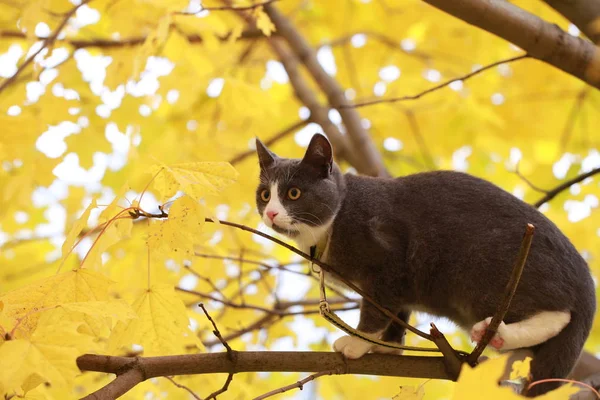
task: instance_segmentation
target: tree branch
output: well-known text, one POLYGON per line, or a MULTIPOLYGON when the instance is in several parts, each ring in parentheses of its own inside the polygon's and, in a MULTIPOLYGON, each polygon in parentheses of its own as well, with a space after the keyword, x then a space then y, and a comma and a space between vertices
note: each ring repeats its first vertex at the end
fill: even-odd
POLYGON ((288 385, 274 390, 266 393, 253 399, 254 400, 262 400, 272 396, 286 392, 295 388, 303 389, 303 385, 321 376, 334 374, 334 371, 322 371, 317 373, 309 375, 309 376, 293 384, 288 385))
POLYGON ((207 400, 216 399, 218 395, 219 395, 227 391, 231 382, 232 382, 234 373, 229 373, 227 378, 222 387, 219 389, 210 394, 205 400, 207 400))
POLYGON ((200 303, 199 306, 202 310, 207 318, 210 322, 214 328, 213 333, 225 348, 230 359, 231 360, 233 360, 233 351, 232 349, 227 342, 222 336, 216 324, 202 303, 200 303))
POLYGON ((278 11, 274 4, 265 6, 265 10, 276 27, 279 35, 285 39, 298 58, 305 66, 317 84, 326 95, 331 106, 340 110, 340 114, 354 151, 358 157, 365 160, 366 174, 374 176, 389 176, 382 159, 368 133, 362 126, 360 115, 356 110, 341 108, 349 104, 342 89, 333 77, 327 74, 318 61, 314 50, 286 17, 278 11))
POLYGON ((138 383, 146 379, 164 376, 218 373, 264 372, 309 372, 334 371, 340 374, 355 374, 385 376, 399 376, 417 378, 450 379, 445 370, 443 357, 417 356, 400 356, 384 354, 367 354, 356 360, 346 359, 336 352, 314 352, 272 351, 242 352, 234 351, 233 361, 229 359, 226 352, 153 357, 124 357, 88 354, 78 357, 77 364, 81 371, 92 371, 116 374, 120 377, 129 373, 138 383), (128 371, 138 371, 137 374, 128 371))
POLYGON ((598 23, 600 16, 600 2, 589 0, 542 0, 565 17, 575 25, 593 42, 597 44, 600 42, 600 24, 598 23))
POLYGON ((200 10, 195 12, 177 12, 173 14, 181 15, 195 15, 201 12, 206 11, 247 11, 273 3, 280 0, 265 0, 267 1, 252 4, 247 6, 215 6, 207 7, 201 6, 200 10))
MULTIPOLYGON (((308 124, 312 120, 308 119, 298 121, 292 124, 273 136, 263 142, 265 145, 270 146, 292 133, 308 124)), ((248 150, 237 155, 232 158, 229 162, 230 164, 234 165, 238 163, 255 154, 257 152, 254 150, 248 150)))
POLYGON ((392 103, 409 100, 415 100, 420 98, 425 95, 443 88, 450 85, 451 83, 459 81, 465 81, 487 70, 502 64, 508 63, 524 59, 530 57, 526 54, 503 60, 498 61, 477 69, 476 70, 462 76, 448 80, 421 92, 414 95, 401 96, 399 97, 385 98, 374 100, 356 103, 353 105, 348 105, 342 106, 348 108, 356 108, 378 104, 383 103, 392 103))
POLYGON ((463 361, 449 343, 441 331, 439 331, 435 324, 431 323, 430 335, 433 341, 443 354, 443 359, 447 374, 454 380, 458 379, 463 361))
POLYGON ((596 168, 588 172, 577 176, 559 185, 553 189, 547 191, 547 194, 534 203, 533 206, 537 208, 547 202, 551 200, 563 191, 568 189, 572 185, 580 182, 600 172, 600 168, 596 168))
MULTIPOLYGON (((143 367, 139 368, 133 367, 120 374, 117 373, 117 377, 107 385, 96 391, 82 398, 82 400, 98 400, 115 399, 125 394, 134 387, 148 378, 144 373, 143 367)), ((136 366, 139 364, 133 364, 136 366)))
MULTIPOLYGON (((81 39, 55 39, 54 42, 66 44, 72 46, 76 49, 93 47, 109 49, 141 45, 147 41, 147 36, 133 36, 135 37, 124 38, 119 40, 107 39, 93 39, 89 40, 81 39)), ((264 36, 260 30, 256 29, 250 29, 242 32, 240 37, 236 40, 245 39, 256 39, 264 36)), ((0 38, 6 38, 25 39, 29 38, 24 33, 16 31, 0 31, 0 38)), ((189 43, 204 43, 203 37, 195 34, 185 35, 189 43)), ((221 35, 214 35, 218 40, 223 41, 230 40, 231 32, 221 35)), ((36 40, 46 40, 46 38, 41 37, 37 37, 36 40)))
POLYGON ((295 94, 299 101, 305 105, 310 111, 310 119, 321 126, 326 135, 332 142, 336 158, 345 160, 355 167, 360 173, 367 173, 368 169, 362 159, 351 149, 347 139, 340 131, 335 124, 330 121, 328 113, 330 111, 318 101, 317 97, 306 81, 301 75, 298 66, 298 61, 292 52, 285 48, 284 44, 277 38, 270 38, 269 43, 277 55, 286 71, 295 94))
POLYGON ((496 333, 499 326, 508 311, 510 304, 515 293, 530 250, 535 228, 532 224, 528 224, 522 241, 518 256, 512 271, 509 281, 506 286, 502 302, 498 306, 497 310, 485 332, 482 339, 468 357, 467 360, 471 366, 475 366, 484 350, 490 341, 496 333))
POLYGON ((527 52, 530 56, 545 62, 586 82, 595 88, 600 88, 600 51, 593 43, 570 35, 562 30, 558 26, 551 24, 532 14, 504 0, 425 0, 425 2, 462 20, 496 35, 520 47, 527 52))
POLYGON ((171 383, 177 387, 187 391, 195 400, 202 400, 199 396, 194 393, 190 388, 175 381, 172 377, 168 376, 165 376, 165 378, 171 382, 171 383))
POLYGON ((0 93, 17 78, 27 67, 30 64, 34 61, 35 57, 39 55, 42 51, 52 45, 57 38, 60 34, 68 22, 70 18, 74 15, 81 6, 85 5, 92 0, 83 0, 80 4, 74 7, 68 12, 64 16, 62 21, 50 36, 44 39, 39 49, 28 57, 12 76, 6 79, 0 83, 0 93))

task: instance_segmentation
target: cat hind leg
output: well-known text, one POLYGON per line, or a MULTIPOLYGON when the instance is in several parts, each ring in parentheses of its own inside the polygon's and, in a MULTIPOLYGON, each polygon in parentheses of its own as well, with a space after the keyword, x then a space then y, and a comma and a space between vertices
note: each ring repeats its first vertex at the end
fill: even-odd
MULTIPOLYGON (((496 333, 490 342, 493 347, 503 351, 534 346, 544 342, 560 333, 563 328, 568 324, 571 318, 571 313, 567 311, 543 311, 524 320, 509 324, 501 323, 496 333)), ((471 330, 471 340, 475 342, 481 341, 485 332, 491 321, 492 317, 489 317, 474 324, 471 330)))

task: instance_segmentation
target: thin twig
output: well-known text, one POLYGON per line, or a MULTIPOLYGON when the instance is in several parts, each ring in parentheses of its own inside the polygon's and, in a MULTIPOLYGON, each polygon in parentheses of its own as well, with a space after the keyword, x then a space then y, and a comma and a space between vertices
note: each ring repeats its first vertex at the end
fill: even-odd
POLYGON ((235 373, 229 373, 227 378, 224 384, 221 389, 217 390, 209 395, 205 400, 209 400, 216 399, 218 395, 223 393, 227 391, 230 384, 233 378, 234 374, 235 373))
MULTIPOLYGON (((138 46, 143 45, 147 40, 147 36, 131 36, 133 37, 123 38, 119 40, 101 38, 88 40, 83 39, 67 38, 55 39, 53 42, 72 46, 76 49, 93 47, 110 49, 114 48, 138 46)), ((260 30, 254 28, 242 31, 237 40, 256 39, 260 38, 264 36, 260 30)), ((17 31, 0 31, 0 38, 28 39, 25 33, 17 31)), ((204 42, 204 38, 196 34, 183 35, 190 44, 199 44, 204 42)), ((226 33, 213 35, 218 41, 226 41, 230 39, 232 31, 226 33)), ((36 40, 45 40, 48 38, 39 37, 35 37, 36 40)))
POLYGON ((464 81, 485 71, 499 65, 524 59, 530 57, 528 54, 522 55, 503 60, 498 61, 480 68, 462 76, 448 80, 417 94, 398 97, 380 99, 362 102, 351 105, 346 105, 338 106, 338 108, 358 108, 383 103, 393 103, 401 101, 418 99, 425 95, 443 88, 454 82, 460 81, 464 81))
POLYGON ((173 379, 173 377, 167 376, 164 377, 167 379, 179 388, 183 389, 190 393, 196 400, 202 400, 199 396, 194 393, 191 389, 184 385, 180 384, 173 379))
MULTIPOLYGON (((283 317, 284 316, 275 315, 268 313, 263 316, 247 326, 246 327, 231 333, 224 336, 223 339, 227 341, 235 339, 245 334, 246 333, 265 328, 283 317)), ((205 347, 211 347, 221 342, 217 339, 208 340, 202 342, 205 347)))
POLYGON ((592 170, 586 173, 577 176, 559 185, 553 189, 547 191, 547 194, 533 204, 537 208, 547 202, 551 200, 563 191, 567 189, 574 184, 582 181, 600 172, 600 167, 592 170))
POLYGON ((44 39, 39 49, 28 57, 12 76, 6 79, 0 83, 0 93, 20 75, 25 69, 30 64, 34 61, 35 57, 39 54, 45 49, 52 45, 52 44, 57 38, 60 34, 68 22, 70 18, 74 15, 81 6, 85 5, 92 0, 83 0, 80 4, 74 7, 68 12, 64 16, 63 20, 61 22, 52 34, 48 38, 44 39))
POLYGON ((430 151, 420 130, 417 120, 413 111, 408 109, 403 112, 407 118, 412 132, 414 137, 417 142, 425 162, 431 170, 435 170, 435 163, 432 156, 430 151))
MULTIPOLYGON (((270 146, 292 133, 308 124, 312 120, 308 119, 298 121, 292 124, 270 138, 263 142, 265 145, 270 146)), ((239 154, 235 156, 230 160, 230 164, 234 165, 257 153, 255 150, 249 150, 239 154)))
POLYGON ((444 363, 446 371, 452 380, 457 380, 462 366, 463 360, 456 350, 454 350, 441 331, 440 332, 434 323, 430 323, 431 328, 430 333, 433 341, 443 355, 444 363))
POLYGON ((309 382, 319 377, 326 375, 332 375, 335 371, 322 371, 317 373, 309 375, 309 376, 293 384, 288 385, 271 391, 257 397, 252 400, 262 400, 269 397, 297 388, 302 390, 304 385, 309 382))
POLYGON ((517 259, 512 271, 509 281, 506 286, 504 293, 502 302, 498 306, 497 310, 485 332, 482 339, 468 357, 467 360, 471 366, 476 365, 480 356, 490 341, 496 333, 499 326, 508 311, 510 304, 515 293, 520 280, 521 275, 525 266, 535 230, 535 227, 531 224, 527 224, 526 230, 523 238, 517 259))
MULTIPOLYGON (((287 316, 316 314, 320 312, 319 309, 298 311, 299 312, 283 311, 277 308, 271 309, 264 307, 248 304, 235 303, 224 299, 219 299, 204 293, 179 287, 175 287, 176 290, 182 292, 198 296, 202 298, 220 303, 231 308, 240 309, 254 310, 281 317, 287 316)), ((358 302, 353 305, 347 306, 346 307, 332 308, 332 311, 346 311, 353 310, 358 308, 358 302)), ((351 301, 346 302, 351 304, 351 301)))
POLYGON ((245 11, 252 10, 278 1, 280 0, 266 0, 268 1, 261 2, 246 6, 221 6, 207 7, 201 6, 201 10, 194 12, 186 12, 184 11, 180 12, 176 12, 173 14, 182 15, 195 15, 201 12, 208 11, 245 11))
POLYGON ((591 88, 586 85, 579 93, 576 98, 572 106, 560 139, 560 147, 563 152, 566 148, 569 140, 574 127, 576 123, 577 117, 582 109, 582 105, 586 98, 591 92, 591 88))
POLYGON ((216 324, 202 303, 200 303, 199 306, 203 311, 209 321, 210 321, 214 328, 213 333, 220 341, 225 348, 226 348, 228 356, 231 361, 233 361, 233 351, 227 342, 223 338, 216 324))
MULTIPOLYGON (((366 301, 370 303, 381 312, 403 327, 427 340, 431 340, 431 336, 408 324, 399 318, 389 310, 378 303, 370 296, 353 283, 344 278, 336 269, 321 260, 315 259, 295 247, 288 244, 270 235, 244 225, 222 220, 219 220, 220 224, 232 227, 250 232, 267 239, 289 250, 320 267, 324 270, 333 274, 342 282, 362 297, 366 301)), ((166 218, 168 215, 164 211, 156 216, 160 218, 166 218)), ((205 222, 215 223, 212 219, 206 217, 205 222)), ((144 215, 147 217, 153 215, 144 215)))
POLYGON ((517 162, 514 173, 522 180, 532 189, 539 192, 543 193, 548 194, 548 190, 543 189, 535 185, 519 171, 519 162, 517 162))
MULTIPOLYGON (((363 298, 363 300, 370 303, 382 313, 401 326, 423 338, 429 340, 433 340, 430 335, 414 327, 401 319, 395 314, 385 307, 381 305, 361 289, 357 285, 346 279, 333 267, 323 261, 314 258, 295 247, 285 242, 270 235, 245 225, 223 220, 218 220, 219 224, 236 228, 255 234, 271 241, 289 250, 310 262, 319 266, 325 271, 330 273, 347 286, 363 298)), ((130 216, 135 219, 140 217, 153 218, 168 218, 168 213, 166 213, 162 207, 159 207, 160 213, 148 213, 140 209, 136 209, 130 212, 130 216)), ((215 223, 212 219, 206 217, 204 222, 215 223)), ((192 293, 192 291, 180 289, 180 290, 192 293)))

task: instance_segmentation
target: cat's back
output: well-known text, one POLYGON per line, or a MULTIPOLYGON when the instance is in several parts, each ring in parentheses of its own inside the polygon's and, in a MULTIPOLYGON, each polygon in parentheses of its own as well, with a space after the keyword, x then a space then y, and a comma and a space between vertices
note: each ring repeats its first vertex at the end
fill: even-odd
POLYGON ((349 193, 358 193, 365 197, 364 201, 384 204, 394 208, 397 213, 419 214, 426 218, 443 215, 447 218, 453 216, 459 215, 462 220, 468 219, 479 220, 509 220, 513 222, 526 221, 534 224, 551 225, 551 229, 556 229, 552 223, 535 208, 512 195, 489 181, 461 172, 451 171, 433 171, 409 175, 404 177, 389 179, 358 177, 347 177, 349 193))
POLYGON ((577 271, 587 275, 587 265, 566 236, 551 221, 535 208, 490 182, 464 173, 452 171, 432 171, 391 179, 370 178, 355 176, 346 176, 349 204, 360 205, 359 209, 366 221, 376 215, 396 226, 401 226, 413 245, 431 252, 429 256, 453 261, 481 259, 483 263, 516 257, 527 224, 531 222, 536 228, 531 258, 549 258, 538 268, 554 269, 550 264, 561 264, 561 273, 577 271))

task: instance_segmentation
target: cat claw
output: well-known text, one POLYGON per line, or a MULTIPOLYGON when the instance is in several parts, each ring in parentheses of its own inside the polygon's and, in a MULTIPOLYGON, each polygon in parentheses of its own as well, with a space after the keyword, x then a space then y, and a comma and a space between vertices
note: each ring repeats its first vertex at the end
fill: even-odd
MULTIPOLYGON (((489 317, 475 324, 474 324, 471 330, 470 336, 472 342, 479 343, 482 339, 493 317, 489 317)), ((504 330, 505 326, 504 322, 501 322, 497 332, 490 341, 489 344, 497 350, 501 350, 505 345, 505 341, 501 335, 501 331, 504 330)))
POLYGON ((361 357, 367 353, 375 347, 374 345, 361 339, 357 337, 351 336, 346 335, 341 337, 334 342, 333 347, 336 352, 341 352, 346 358, 353 359, 357 359, 361 357))

